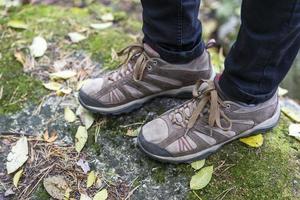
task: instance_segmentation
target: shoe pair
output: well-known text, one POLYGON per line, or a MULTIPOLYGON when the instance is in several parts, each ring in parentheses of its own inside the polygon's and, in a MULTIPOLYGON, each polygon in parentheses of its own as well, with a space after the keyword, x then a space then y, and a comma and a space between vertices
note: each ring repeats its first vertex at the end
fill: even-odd
POLYGON ((127 57, 119 69, 101 77, 88 81, 81 89, 79 93, 79 100, 83 107, 95 113, 118 115, 116 114, 127 113, 142 106, 146 102, 156 97, 164 96, 179 97, 187 97, 193 94, 193 98, 187 101, 181 105, 166 112, 156 119, 145 124, 141 129, 138 138, 138 144, 141 150, 154 159, 165 162, 176 163, 185 163, 204 158, 215 152, 225 144, 242 137, 246 137, 259 132, 269 130, 277 124, 280 116, 280 110, 277 94, 267 101, 256 105, 248 105, 230 100, 222 93, 214 74, 208 51, 204 50, 201 56, 186 64, 171 64, 160 58, 159 54, 146 44, 130 45, 119 53, 127 57))

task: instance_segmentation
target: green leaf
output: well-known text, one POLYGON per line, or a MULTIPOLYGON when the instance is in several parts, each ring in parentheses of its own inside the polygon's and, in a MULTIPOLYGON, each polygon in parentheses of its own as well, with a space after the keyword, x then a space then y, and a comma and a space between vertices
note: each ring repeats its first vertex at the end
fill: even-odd
POLYGON ((207 186, 210 181, 212 177, 213 171, 213 166, 209 166, 204 168, 203 168, 192 177, 190 183, 190 188, 193 190, 198 190, 203 188, 207 186))
POLYGON ((74 112, 68 107, 67 106, 64 110, 64 117, 67 122, 74 122, 76 120, 76 116, 74 112))
POLYGON ((205 163, 205 159, 197 161, 196 161, 192 163, 191 164, 192 168, 196 170, 197 170, 201 169, 204 165, 205 163))
POLYGON ((94 200, 106 200, 108 196, 108 194, 107 189, 104 189, 102 190, 95 195, 93 199, 94 200))
POLYGON ((75 144, 75 148, 77 152, 81 152, 81 151, 85 145, 86 141, 87 143, 88 134, 86 128, 83 126, 79 126, 75 136, 76 140, 75 144))

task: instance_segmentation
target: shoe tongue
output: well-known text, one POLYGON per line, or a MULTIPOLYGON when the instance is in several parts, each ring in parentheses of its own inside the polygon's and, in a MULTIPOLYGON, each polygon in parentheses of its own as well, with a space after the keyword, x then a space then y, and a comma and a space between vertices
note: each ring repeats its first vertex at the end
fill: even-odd
POLYGON ((144 43, 144 49, 147 54, 151 57, 154 58, 152 57, 159 58, 160 56, 155 50, 151 48, 148 44, 144 43))

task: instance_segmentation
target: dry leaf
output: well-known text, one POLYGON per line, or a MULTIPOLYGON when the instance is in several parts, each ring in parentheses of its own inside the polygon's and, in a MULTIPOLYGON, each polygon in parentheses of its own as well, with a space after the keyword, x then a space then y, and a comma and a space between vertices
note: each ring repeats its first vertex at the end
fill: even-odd
POLYGON ((85 109, 80 105, 77 110, 76 113, 80 118, 82 122, 85 126, 87 130, 93 125, 95 119, 94 118, 93 114, 87 110, 85 109))
POLYGON ((290 124, 289 127, 289 135, 294 137, 298 140, 300 141, 300 124, 290 124))
POLYGON ((94 170, 92 171, 88 174, 87 181, 87 188, 91 187, 96 181, 97 177, 97 176, 94 170))
POLYGON ((59 96, 68 95, 72 93, 72 88, 66 87, 64 87, 56 91, 56 94, 59 96))
POLYGON ((281 96, 283 96, 287 94, 288 92, 288 90, 283 88, 279 87, 278 91, 278 95, 281 96))
POLYGON ((9 153, 7 157, 7 161, 6 165, 8 174, 10 174, 14 172, 18 169, 27 161, 28 157, 28 145, 27 138, 25 137, 21 137, 12 148, 10 153, 9 153))
POLYGON ((52 143, 57 140, 58 136, 59 135, 55 132, 52 132, 51 136, 49 138, 49 134, 47 130, 46 130, 43 136, 44 140, 45 141, 49 143, 52 143))
POLYGON ((106 29, 112 26, 114 24, 111 22, 105 22, 107 23, 103 23, 91 24, 90 27, 97 30, 101 30, 106 29))
POLYGON ((50 195, 54 198, 59 200, 63 200, 65 195, 65 192, 68 187, 67 183, 64 177, 62 176, 56 175, 58 176, 51 176, 44 179, 43 184, 45 189, 48 193, 50 195))
POLYGON ((50 79, 53 80, 62 79, 66 80, 75 76, 76 76, 77 73, 75 71, 69 70, 63 70, 65 71, 61 71, 53 73, 50 74, 50 79))
POLYGON ((70 198, 70 192, 73 191, 69 188, 67 188, 64 195, 64 200, 69 200, 70 198))
POLYGON ((85 145, 85 144, 87 141, 88 136, 87 129, 83 126, 79 126, 75 136, 76 139, 75 144, 75 148, 77 152, 81 152, 81 151, 85 145))
POLYGON ((248 146, 257 148, 263 145, 263 139, 264 141, 262 134, 257 134, 259 135, 252 136, 245 138, 240 138, 240 141, 248 145, 248 146))
POLYGON ((80 159, 79 162, 78 160, 76 164, 81 167, 82 171, 83 169, 84 174, 88 174, 86 173, 90 171, 90 168, 88 162, 83 160, 84 159, 80 159))
POLYGON ((294 112, 291 108, 282 106, 281 109, 281 111, 291 119, 296 122, 300 123, 300 114, 296 112, 294 112))
POLYGON ((76 43, 80 42, 81 41, 86 39, 87 37, 79 33, 75 32, 72 32, 68 34, 69 39, 70 37, 71 42, 76 43))
POLYGON ((207 186, 210 181, 212 177, 213 171, 213 166, 211 166, 203 168, 192 177, 190 183, 190 188, 193 190, 198 190, 203 188, 207 186))
POLYGON ((84 194, 81 193, 80 196, 80 200, 92 200, 88 195, 84 194))
POLYGON ((201 169, 204 165, 205 163, 205 159, 197 161, 196 161, 192 163, 191 164, 192 168, 196 170, 197 170, 201 169))
POLYGON ((23 21, 17 20, 12 20, 8 22, 7 25, 9 27, 17 29, 28 29, 28 25, 23 21))
POLYGON ((55 82, 51 82, 47 83, 43 83, 43 86, 49 90, 53 91, 57 91, 61 89, 62 88, 62 84, 55 82))
POLYGON ((126 136, 133 137, 137 137, 139 135, 141 128, 138 128, 134 130, 132 129, 128 129, 126 133, 126 136))
POLYGON ((17 172, 16 172, 13 178, 13 183, 15 187, 17 187, 20 179, 22 175, 23 171, 23 169, 21 169, 17 172))
POLYGON ((68 107, 67 106, 64 110, 64 117, 67 122, 71 122, 70 123, 75 121, 76 120, 76 116, 74 112, 68 107))
POLYGON ((101 20, 105 22, 110 22, 114 20, 114 17, 112 13, 107 13, 101 16, 101 20))
POLYGON ((47 49, 47 43, 45 39, 43 37, 39 36, 34 38, 31 46, 29 47, 31 55, 34 57, 42 57, 45 53, 47 49))
POLYGON ((94 200, 106 200, 108 198, 108 194, 107 189, 104 189, 102 190, 95 195, 93 199, 94 200))

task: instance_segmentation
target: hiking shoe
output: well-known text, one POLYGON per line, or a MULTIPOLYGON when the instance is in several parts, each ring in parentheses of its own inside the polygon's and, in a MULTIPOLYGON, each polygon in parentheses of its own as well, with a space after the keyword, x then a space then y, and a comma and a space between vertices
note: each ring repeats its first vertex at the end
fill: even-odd
POLYGON ((225 144, 242 137, 247 137, 258 132, 264 132, 274 127, 278 122, 280 115, 280 108, 277 94, 267 101, 256 105, 248 105, 228 100, 223 100, 220 89, 217 82, 209 81, 205 81, 201 84, 197 84, 193 93, 194 98, 171 110, 143 126, 138 137, 138 145, 146 154, 155 159, 160 161, 174 163, 187 163, 205 158, 209 155, 215 152, 225 144))
POLYGON ((79 93, 79 100, 83 107, 93 112, 105 114, 119 114, 129 112, 136 108, 138 108, 147 101, 159 96, 171 96, 176 97, 181 95, 181 97, 188 95, 191 96, 193 87, 196 81, 202 79, 210 79, 213 75, 209 54, 206 49, 201 56, 194 60, 186 64, 172 64, 167 62, 160 58, 159 54, 156 52, 146 44, 137 44, 126 47, 119 54, 120 56, 125 55, 126 59, 119 69, 107 74, 100 78, 92 79, 83 86, 79 93))

